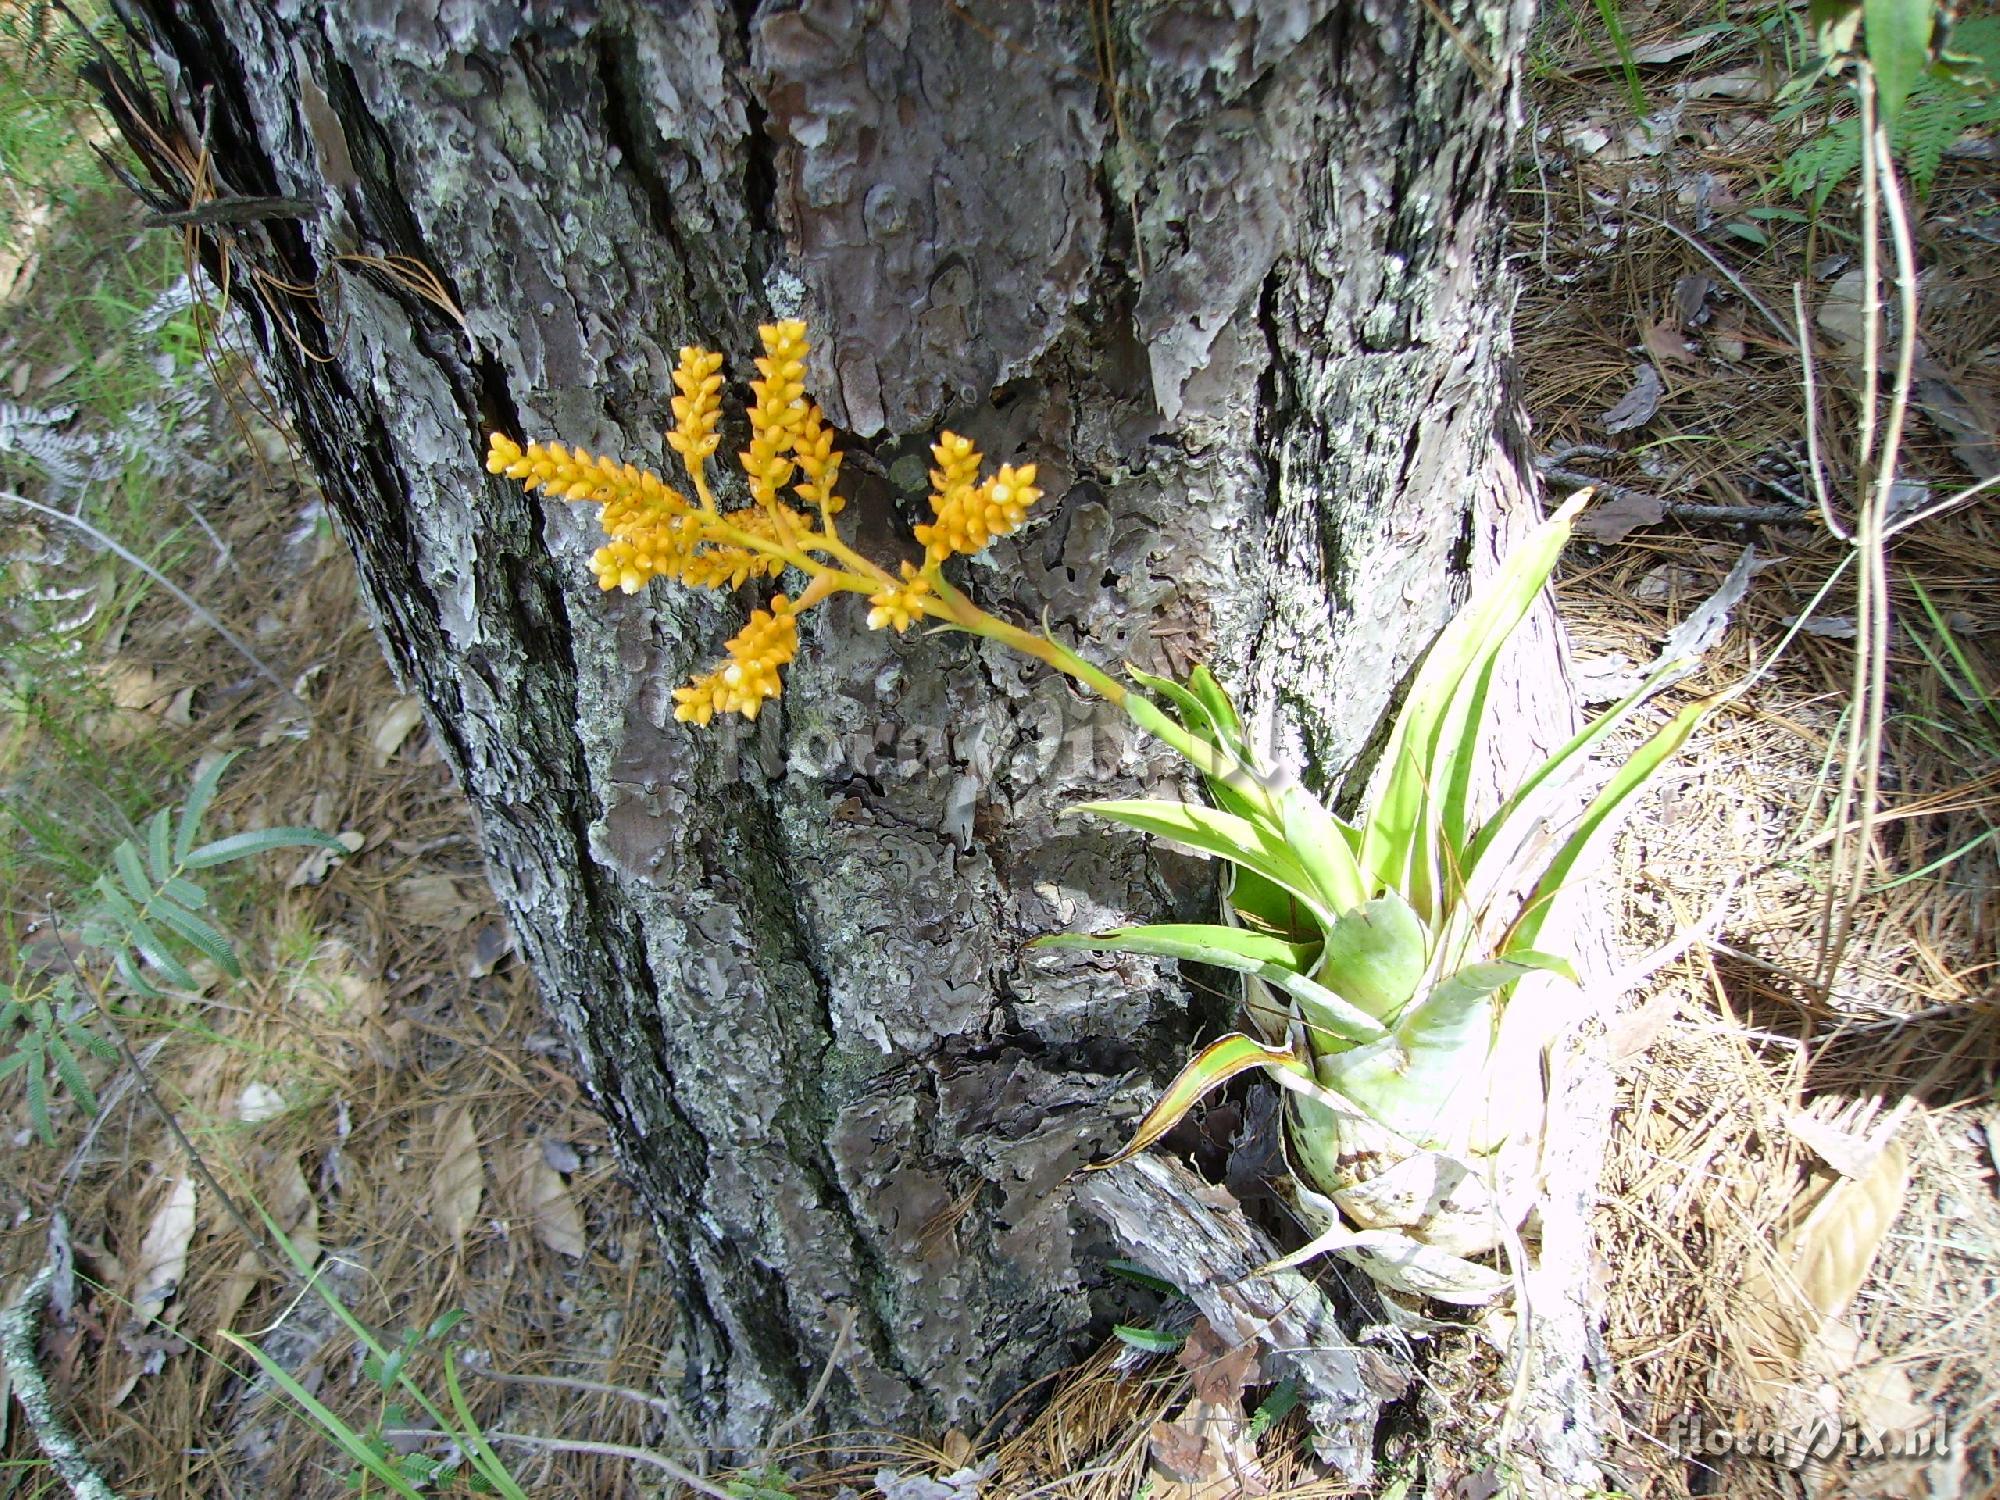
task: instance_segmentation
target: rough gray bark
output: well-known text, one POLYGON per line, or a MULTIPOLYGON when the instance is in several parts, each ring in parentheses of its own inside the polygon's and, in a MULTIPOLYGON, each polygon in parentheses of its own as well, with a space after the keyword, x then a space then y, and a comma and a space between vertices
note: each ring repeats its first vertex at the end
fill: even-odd
MULTIPOLYGON (((1059 679, 978 641, 872 635, 845 605, 818 614, 782 705, 757 723, 694 732, 672 722, 670 690, 711 658, 745 606, 658 586, 632 601, 596 593, 585 566, 593 519, 482 476, 483 432, 561 439, 658 467, 676 345, 723 348, 741 378, 758 320, 802 311, 819 337, 813 389, 845 436, 853 525, 867 551, 894 556, 922 507, 924 443, 947 422, 1001 461, 1038 461, 1050 496, 1038 521, 970 567, 967 586, 987 608, 1049 622, 1100 662, 1178 668, 1203 658, 1255 705, 1275 744, 1327 777, 1361 750, 1410 661, 1462 595, 1467 569, 1531 508, 1501 378, 1508 316, 1496 200, 1530 4, 1451 0, 1449 33, 1416 4, 1198 0, 1172 5, 850 3, 489 5, 480 0, 222 0, 140 9, 188 139, 205 129, 226 192, 301 198, 311 211, 212 236, 259 313, 268 360, 355 555, 378 632, 479 812, 493 881, 632 1174, 656 1205, 681 1299, 680 1390, 719 1441, 747 1442, 798 1399, 850 1309, 858 1316, 832 1409, 841 1420, 918 1426, 968 1421, 1071 1355, 1104 1311, 1099 1229, 1066 1185, 1170 1068, 1194 1031, 1184 990, 1142 963, 1024 957, 1030 936, 1209 901, 1201 876, 1114 833, 1057 820, 1065 804, 1172 770, 1059 679), (374 260, 398 255, 431 269, 464 315, 462 327, 374 260)), ((1545 653, 1521 704, 1548 724, 1562 691, 1545 653)))

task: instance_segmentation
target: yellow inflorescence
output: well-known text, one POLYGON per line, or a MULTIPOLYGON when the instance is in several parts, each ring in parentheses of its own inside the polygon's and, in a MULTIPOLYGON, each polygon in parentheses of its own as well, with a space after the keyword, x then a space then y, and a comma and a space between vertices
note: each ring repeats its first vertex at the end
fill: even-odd
POLYGON ((845 502, 834 492, 843 456, 833 446, 833 431, 824 424, 823 415, 817 405, 809 402, 795 439, 795 456, 803 478, 796 488, 799 497, 807 503, 818 506, 829 519, 842 511, 845 502))
POLYGON ((803 388, 809 346, 804 322, 788 320, 760 327, 761 356, 749 408, 750 446, 739 455, 753 504, 722 514, 710 490, 706 466, 718 448, 724 382, 721 355, 693 346, 680 349, 667 445, 683 460, 700 503, 694 503, 650 471, 554 443, 521 445, 497 432, 490 439, 487 469, 568 501, 597 503, 607 540, 590 561, 601 587, 635 593, 655 576, 702 588, 733 587, 796 568, 813 581, 796 603, 780 594, 728 643, 728 660, 675 693, 677 718, 707 725, 718 712, 751 717, 781 690, 780 669, 797 654, 797 616, 836 591, 865 593, 869 628, 903 631, 927 616, 987 633, 1003 627, 942 585, 938 567, 953 555, 972 554, 1019 527, 1039 495, 1034 466, 1006 467, 981 484, 981 455, 968 439, 946 432, 933 448, 933 523, 914 528, 927 553, 923 564, 901 563, 900 578, 846 547, 833 526, 845 502, 834 492, 843 463, 832 430, 803 388), (780 498, 789 485, 798 504, 780 498))
POLYGON ((791 481, 795 466, 790 456, 808 413, 803 384, 807 348, 805 323, 792 320, 760 327, 759 334, 767 354, 755 362, 762 378, 749 383, 755 399, 748 413, 752 434, 751 447, 738 455, 755 500, 763 506, 775 506, 778 492, 791 481))
POLYGON ((666 434, 666 442, 693 470, 714 454, 720 441, 716 430, 721 413, 722 355, 693 346, 681 348, 673 380, 679 393, 671 403, 677 426, 666 434))
POLYGON ((930 580, 907 561, 901 564, 902 581, 870 596, 868 601, 872 607, 867 617, 867 624, 870 629, 892 628, 899 633, 905 631, 922 614, 924 598, 933 592, 930 580))
POLYGON ((795 610, 786 595, 775 595, 770 610, 756 609, 747 625, 727 643, 728 661, 675 692, 677 719, 707 725, 717 713, 737 712, 754 721, 764 701, 777 697, 782 689, 779 668, 795 659, 798 644, 795 610))
POLYGON ((915 537, 926 546, 927 566, 934 567, 955 554, 976 554, 997 538, 1017 530, 1042 491, 1035 486, 1036 466, 1004 466, 996 477, 981 484, 974 483, 982 457, 967 439, 946 431, 932 450, 939 467, 932 470, 934 523, 914 527, 915 537))

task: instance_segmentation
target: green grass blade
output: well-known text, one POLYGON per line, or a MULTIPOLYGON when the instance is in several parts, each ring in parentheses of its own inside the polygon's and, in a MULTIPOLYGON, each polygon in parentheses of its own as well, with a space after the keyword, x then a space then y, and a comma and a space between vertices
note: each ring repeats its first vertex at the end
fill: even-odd
POLYGON ((1624 26, 1615 0, 1594 0, 1595 6, 1604 25, 1621 68, 1628 100, 1635 112, 1643 116, 1647 111, 1647 98, 1639 72, 1635 54, 1624 26))
POLYGON ((335 1441, 356 1464, 374 1476, 395 1493, 409 1500, 425 1500, 420 1491, 412 1487, 398 1467, 318 1399, 254 1342, 223 1329, 217 1336, 250 1356, 272 1382, 281 1388, 311 1421, 335 1441))
POLYGON ((475 1468, 508 1500, 529 1500, 509 1470, 487 1441, 481 1427, 465 1400, 457 1374, 456 1349, 446 1349, 443 1361, 443 1372, 451 1407, 458 1420, 456 1435, 472 1453, 475 1468))
POLYGON ((2000 729, 2000 694, 1988 689, 1944 615, 1939 611, 1916 575, 1906 573, 1905 578, 1915 593, 1942 646, 1957 668, 1959 676, 1955 681, 1923 641, 1918 638, 1918 644, 1962 706, 1971 713, 1984 715, 2000 729))

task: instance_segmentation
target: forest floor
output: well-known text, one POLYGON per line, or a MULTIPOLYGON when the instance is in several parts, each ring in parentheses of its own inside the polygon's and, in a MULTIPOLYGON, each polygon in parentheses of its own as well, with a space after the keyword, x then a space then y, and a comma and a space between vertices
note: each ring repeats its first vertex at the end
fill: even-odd
MULTIPOLYGON (((536 1496, 674 1493, 648 1452, 694 1467, 646 1394, 671 1387, 672 1310, 648 1264, 651 1239, 487 891, 468 811, 357 607, 353 571, 243 363, 214 355, 170 244, 114 193, 92 186, 9 201, 0 272, 0 489, 71 513, 141 556, 155 579, 63 522, 0 498, 0 826, 0 979, 61 1037, 103 1034, 108 1004, 129 1054, 77 1059, 99 1107, 80 1110, 49 1043, 0 1083, 0 1306, 61 1250, 40 1365, 95 1465, 126 1495, 342 1495, 357 1462, 254 1363, 261 1346, 352 1431, 417 1469, 450 1449, 385 1431, 432 1426, 411 1385, 464 1432, 444 1387, 443 1348, 466 1345, 465 1408, 536 1496), (122 987, 92 914, 128 840, 227 752, 210 832, 303 824, 343 836, 346 858, 296 848, 216 869, 196 915, 226 935, 243 972, 176 939, 193 984, 155 1001, 122 987), (310 1290, 252 1222, 261 1208, 315 1271, 310 1290), (507 1434, 607 1444, 595 1453, 530 1446, 507 1434), (378 1334, 391 1358, 369 1357, 342 1310, 378 1334)), ((1661 955, 1609 1031, 1621 1096, 1599 1218, 1611 1468, 1627 1495, 1959 1495, 1999 1486, 2000 1008, 2000 510, 1989 495, 1910 525, 1886 555, 1891 611, 1878 785, 1864 813, 1842 794, 1859 644, 1852 547, 1820 511, 1811 479, 1795 285, 1815 358, 1817 430, 1833 523, 1846 530, 1861 422, 1857 231, 1844 186, 1821 213, 1783 187, 1785 164, 1813 126, 1779 124, 1777 44, 1706 5, 1629 33, 1630 74, 1595 21, 1546 28, 1513 196, 1523 394, 1553 489, 1595 479, 1605 492, 1559 581, 1580 675, 1598 696, 1719 588, 1755 544, 1748 584, 1696 687, 1757 682, 1717 715, 1622 844, 1617 882, 1630 952, 1661 955), (1808 1467, 1715 1452, 1723 1435, 1800 1434, 1823 1414, 1854 1432, 1946 1429, 1948 1453, 1912 1461, 1840 1456, 1808 1467)), ((911 1495, 1129 1497, 1147 1480, 1156 1425, 1189 1404, 1190 1372, 1115 1344, 992 1434, 908 1433, 837 1472, 781 1449, 707 1487, 742 1497, 867 1492, 887 1467, 911 1495)), ((2000 208, 1991 156, 1945 154, 1914 213, 1923 336, 1897 501, 1913 514, 2000 470, 2000 208)), ((0 1497, 53 1489, 21 1411, 1 1398, 0 1497)), ((1330 1495, 1302 1459, 1293 1417, 1253 1444, 1269 1493, 1330 1495)), ((83 175, 61 101, 2 145, 83 175)), ((32 1052, 26 1011, 0 1046, 32 1052)))

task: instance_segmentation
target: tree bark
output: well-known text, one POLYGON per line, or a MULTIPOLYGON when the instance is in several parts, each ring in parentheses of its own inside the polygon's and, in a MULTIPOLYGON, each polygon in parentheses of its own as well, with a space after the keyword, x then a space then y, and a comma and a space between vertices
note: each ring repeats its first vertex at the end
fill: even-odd
MULTIPOLYGON (((708 662, 748 605, 659 586, 632 600, 597 593, 586 567, 594 518, 483 476, 484 433, 495 428, 661 465, 674 348, 693 341, 724 350, 741 379, 760 319, 802 313, 816 333, 811 389, 843 434, 852 520, 865 551, 894 558, 923 510, 925 444, 948 424, 1000 461, 1037 461, 1050 497, 1036 522, 969 567, 965 586, 986 608, 1050 626, 1098 662, 1177 670, 1201 658, 1251 703, 1273 748, 1328 781, 1361 754, 1410 663, 1534 503, 1504 382, 1509 304, 1497 212, 1530 4, 1288 3, 1064 6, 894 0, 670 6, 393 0, 140 2, 139 17, 176 109, 163 131, 211 147, 221 193, 302 199, 305 214, 211 229, 206 251, 256 313, 266 359, 350 546, 381 641, 477 808, 493 882, 632 1176, 656 1208, 680 1304, 678 1389, 715 1440, 746 1444, 793 1407, 853 1313, 833 1419, 914 1427, 970 1422, 1077 1352, 1115 1306, 1101 1278, 1106 1231, 1074 1202, 1069 1174, 1111 1142, 1188 1047, 1201 1006, 1169 969, 1022 952, 1034 935, 1212 906, 1202 871, 1059 813, 1066 805, 1172 775, 1171 765, 1057 677, 978 640, 873 634, 842 604, 817 612, 781 705, 755 723, 694 731, 672 721, 670 690, 708 662)), ((1552 741, 1567 704, 1547 650, 1518 687, 1525 742, 1552 741)), ((156 159, 156 181, 185 208, 185 172, 156 159)))

